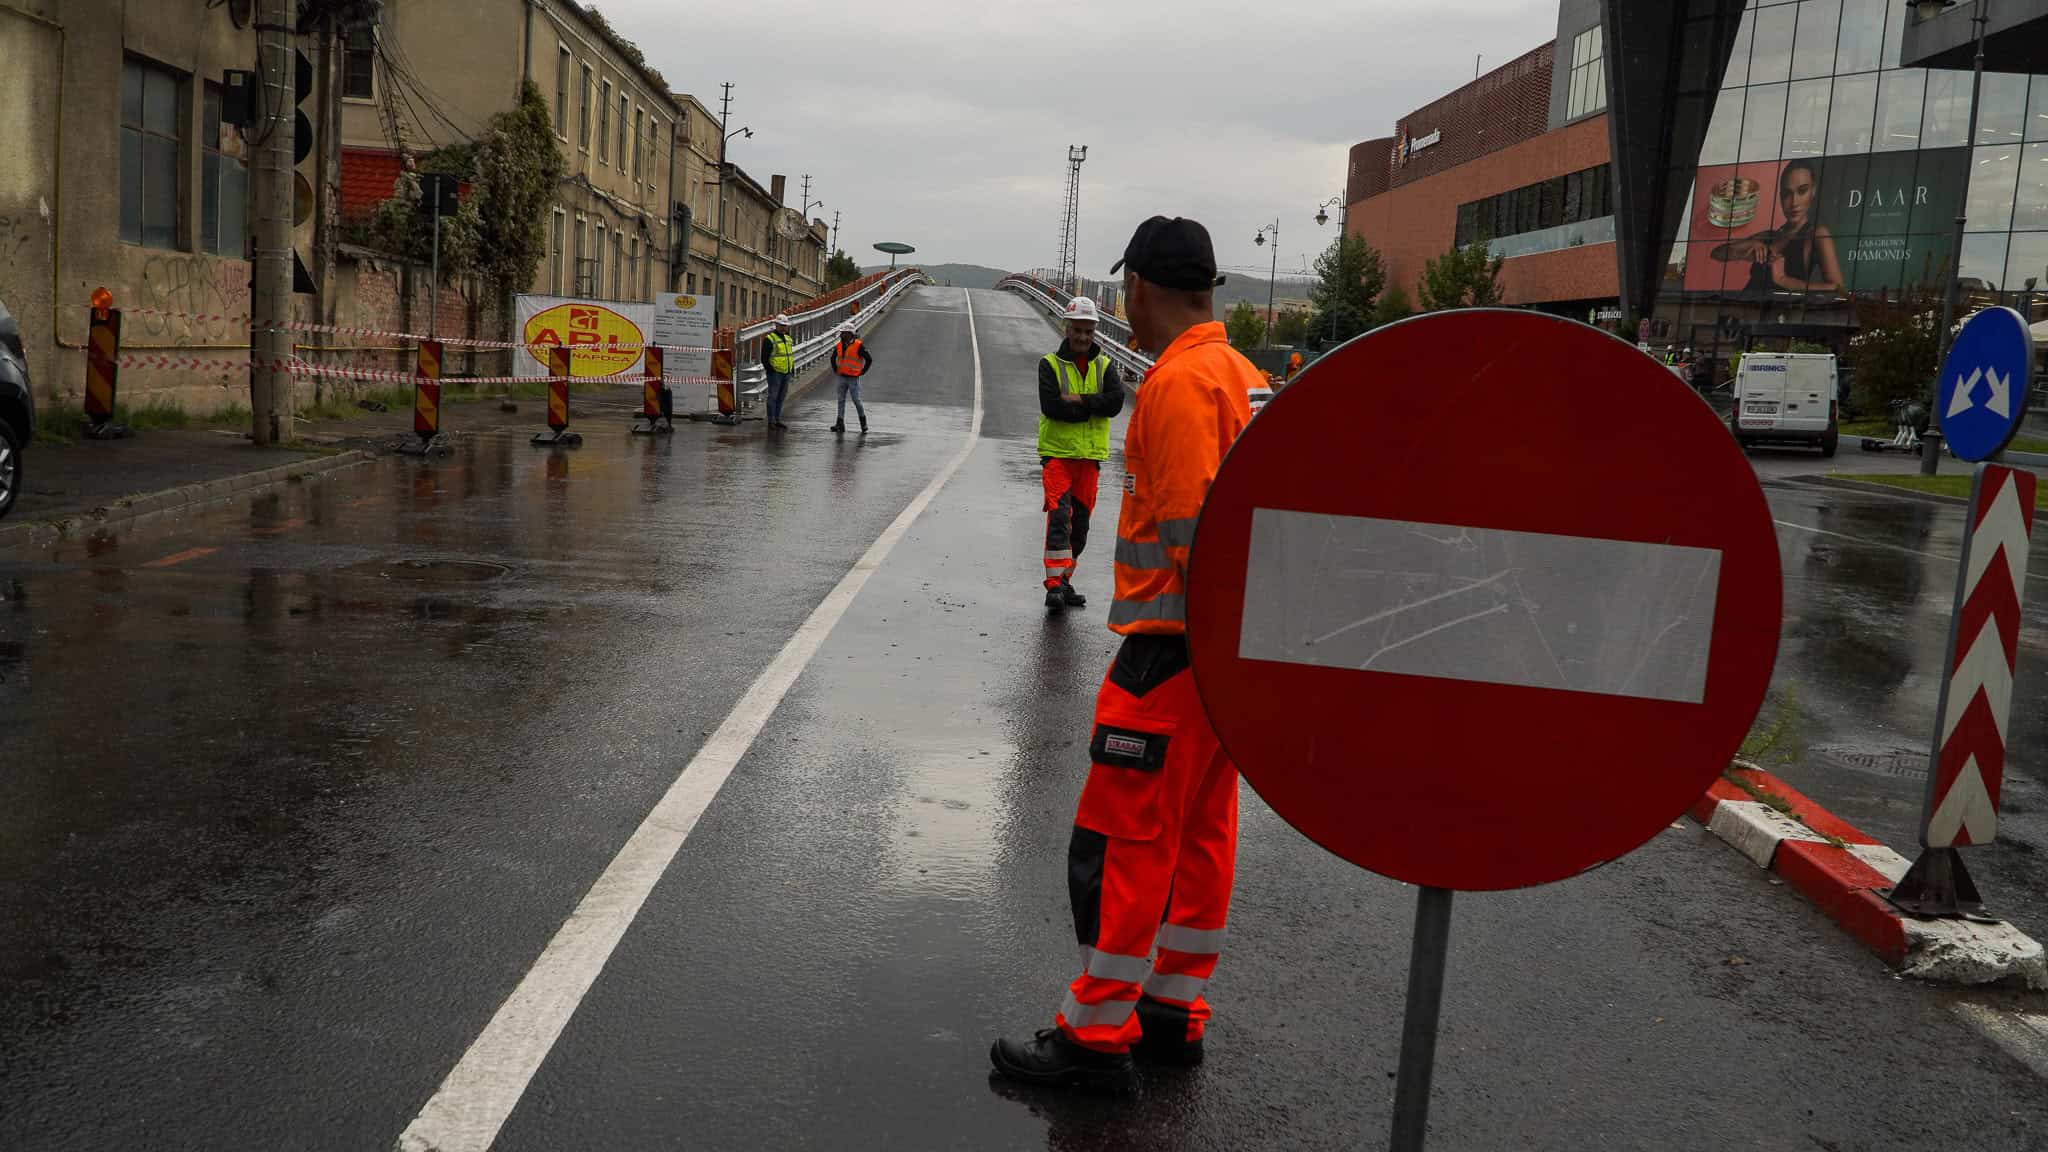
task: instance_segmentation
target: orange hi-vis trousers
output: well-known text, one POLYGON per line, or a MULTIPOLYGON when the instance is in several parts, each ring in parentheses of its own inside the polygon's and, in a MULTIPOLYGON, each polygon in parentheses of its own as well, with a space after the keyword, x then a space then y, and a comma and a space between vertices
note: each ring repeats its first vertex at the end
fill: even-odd
POLYGON ((1042 483, 1046 516, 1044 585, 1050 589, 1070 580, 1078 559, 1086 546, 1091 516, 1097 503, 1100 463, 1093 460, 1047 457, 1042 459, 1042 483))
POLYGON ((1183 1043, 1201 1040, 1211 1013, 1202 991, 1213 973, 1225 934, 1237 843, 1237 773, 1213 733, 1195 690, 1184 636, 1136 635, 1127 637, 1100 689, 1091 748, 1092 767, 1079 804, 1069 852, 1069 887, 1083 971, 1072 982, 1055 1022, 1069 1038, 1092 1049, 1122 1052, 1146 1034, 1155 1042, 1183 1043))

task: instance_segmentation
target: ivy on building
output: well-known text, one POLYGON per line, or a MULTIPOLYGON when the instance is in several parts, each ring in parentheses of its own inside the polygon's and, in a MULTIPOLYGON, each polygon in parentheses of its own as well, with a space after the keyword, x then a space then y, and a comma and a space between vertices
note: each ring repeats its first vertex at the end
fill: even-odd
POLYGON ((566 171, 547 105, 537 86, 525 83, 519 107, 493 117, 481 138, 425 153, 398 180, 393 193, 366 219, 349 228, 347 241, 418 264, 429 263, 434 245, 431 214, 422 210, 422 172, 451 174, 467 185, 458 214, 441 222, 440 267, 443 282, 473 275, 482 280, 492 298, 501 300, 529 286, 547 253, 546 227, 557 186, 566 171))
POLYGON ((619 54, 625 58, 664 94, 669 91, 667 83, 659 71, 648 65, 644 53, 635 43, 616 32, 601 13, 591 4, 585 3, 580 6, 583 15, 619 54))

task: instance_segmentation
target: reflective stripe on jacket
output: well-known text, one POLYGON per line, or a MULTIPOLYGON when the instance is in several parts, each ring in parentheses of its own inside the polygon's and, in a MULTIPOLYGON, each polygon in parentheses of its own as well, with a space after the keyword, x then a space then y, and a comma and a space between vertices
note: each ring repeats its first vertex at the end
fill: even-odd
POLYGON ((1210 321, 1184 331, 1157 360, 1138 391, 1125 439, 1125 488, 1120 513, 1115 564, 1115 592, 1109 615, 1109 628, 1120 633, 1184 633, 1187 562, 1202 502, 1223 458, 1250 418, 1248 397, 1252 389, 1265 386, 1264 376, 1229 345, 1223 323, 1210 321))
MULTIPOLYGON (((1098 415, 1081 421, 1055 421, 1040 413, 1037 452, 1042 457, 1075 459, 1108 460, 1110 445, 1110 419, 1098 415)), ((1091 357, 1085 373, 1076 365, 1052 353, 1043 358, 1051 366, 1063 392, 1079 395, 1097 395, 1101 390, 1105 367, 1105 357, 1098 355, 1091 357)))

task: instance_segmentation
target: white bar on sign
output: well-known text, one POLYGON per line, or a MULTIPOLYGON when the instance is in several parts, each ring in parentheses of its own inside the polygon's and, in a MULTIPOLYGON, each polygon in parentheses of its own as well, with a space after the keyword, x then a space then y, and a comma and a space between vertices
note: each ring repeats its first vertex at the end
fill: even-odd
POLYGON ((1240 658, 1691 703, 1704 698, 1721 556, 1715 549, 1259 508, 1254 510, 1239 651, 1240 658))

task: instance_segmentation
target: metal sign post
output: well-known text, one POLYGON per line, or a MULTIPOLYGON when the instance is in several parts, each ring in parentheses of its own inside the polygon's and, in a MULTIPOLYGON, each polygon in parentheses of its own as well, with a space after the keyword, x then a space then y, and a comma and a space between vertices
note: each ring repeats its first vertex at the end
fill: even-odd
POLYGON ((1968 317, 1943 362, 1935 403, 1944 439, 1958 458, 1977 462, 1972 488, 1924 798, 1920 834, 1923 852, 1887 897, 1900 910, 1919 917, 1990 919, 1958 848, 1989 843, 1995 836, 2036 490, 2033 473, 1988 462, 2008 445, 2023 421, 2031 384, 2033 344, 2027 320, 2011 308, 1990 308, 1968 317))
POLYGON ((1298 830, 1347 862, 1419 887, 1391 1127, 1395 1152, 1421 1150, 1427 1125, 1455 890, 1504 890, 1564 880, 1634 850, 1685 812, 1723 771, 1750 727, 1768 684, 1779 638, 1781 590, 1775 527, 1754 472, 1715 414, 1667 370, 1611 334, 1571 321, 1529 312, 1473 309, 1435 313, 1378 329, 1326 355, 1280 392, 1238 438, 1210 490, 1195 533, 1187 585, 1188 639, 1196 683, 1220 742, 1263 801, 1298 830), (1475 467, 1463 430, 1479 413, 1529 432, 1475 467), (1588 404, 1630 409, 1654 435, 1620 437, 1574 416, 1588 404), (1354 430, 1393 403, 1405 412, 1384 452, 1357 453, 1354 430), (1271 701, 1289 701, 1289 723, 1274 723, 1271 701))

